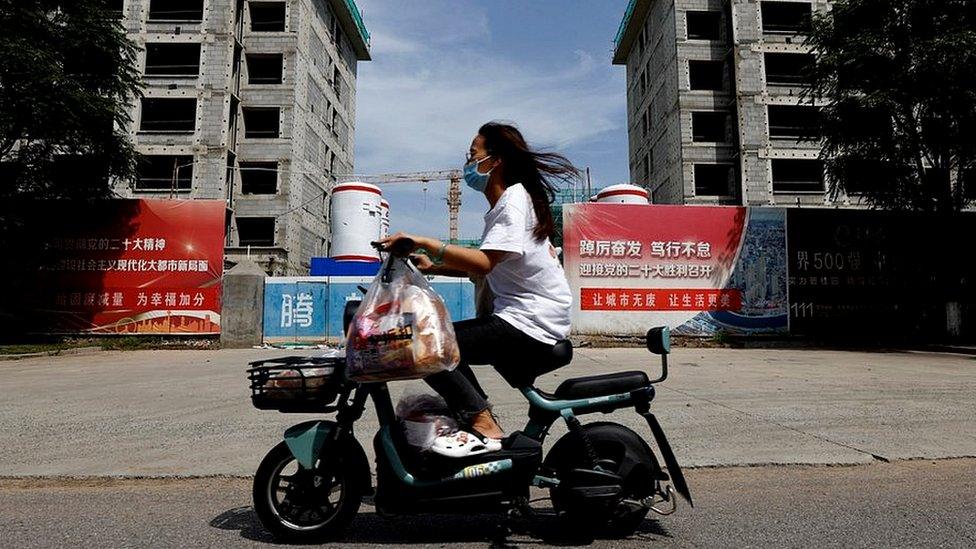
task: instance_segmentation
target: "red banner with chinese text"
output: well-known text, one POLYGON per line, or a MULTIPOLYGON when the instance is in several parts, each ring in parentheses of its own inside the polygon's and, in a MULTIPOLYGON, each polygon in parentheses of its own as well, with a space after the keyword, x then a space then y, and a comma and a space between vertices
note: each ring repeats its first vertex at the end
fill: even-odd
POLYGON ((731 273, 738 259, 747 225, 747 210, 739 207, 693 207, 633 204, 586 203, 564 205, 563 257, 567 278, 574 293, 573 328, 578 333, 641 334, 653 326, 666 325, 676 329, 689 323, 714 323, 712 318, 704 319, 701 314, 739 314, 743 301, 742 288, 730 286, 731 273))
POLYGON ((39 278, 42 290, 48 298, 44 313, 44 331, 61 333, 214 334, 220 332, 220 304, 224 238, 225 206, 221 200, 115 200, 94 206, 94 211, 74 212, 69 222, 61 222, 55 235, 47 243, 49 260, 42 268, 39 278))
POLYGON ((736 289, 670 289, 666 290, 635 288, 580 288, 580 309, 586 311, 734 311, 741 307, 741 292, 736 289))

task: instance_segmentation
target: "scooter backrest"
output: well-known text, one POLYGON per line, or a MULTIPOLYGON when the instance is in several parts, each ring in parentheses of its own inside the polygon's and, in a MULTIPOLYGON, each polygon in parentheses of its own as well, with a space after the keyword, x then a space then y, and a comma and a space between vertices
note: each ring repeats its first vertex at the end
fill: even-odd
POLYGON ((648 350, 652 353, 660 355, 669 354, 670 350, 670 331, 667 326, 651 328, 646 335, 646 345, 648 350))

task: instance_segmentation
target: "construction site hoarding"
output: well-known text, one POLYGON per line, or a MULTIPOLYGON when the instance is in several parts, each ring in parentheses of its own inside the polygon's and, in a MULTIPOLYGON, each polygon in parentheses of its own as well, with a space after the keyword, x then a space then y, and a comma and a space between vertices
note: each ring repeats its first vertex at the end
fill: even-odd
POLYGON ((225 204, 219 200, 161 200, 121 199, 96 203, 79 210, 76 205, 62 203, 46 206, 47 211, 61 212, 56 228, 46 240, 47 254, 38 276, 39 291, 45 296, 45 304, 41 309, 39 331, 56 333, 121 334, 215 334, 220 332, 220 305, 225 225, 225 204))
POLYGON ((883 339, 894 337, 932 340, 948 335, 972 338, 976 330, 962 319, 976 309, 976 270, 972 261, 965 259, 968 237, 976 232, 976 214, 963 212, 948 215, 904 212, 795 209, 788 212, 789 279, 791 332, 798 335, 883 339))
POLYGON ((666 325, 683 335, 713 335, 718 332, 747 335, 787 333, 789 325, 786 273, 785 211, 781 209, 754 209, 739 207, 695 207, 625 204, 580 203, 564 205, 563 252, 565 271, 574 295, 572 322, 575 334, 641 335, 650 327, 666 325))
MULTIPOLYGON (((342 322, 346 303, 351 300, 360 300, 364 297, 360 288, 367 288, 374 281, 374 276, 312 276, 308 277, 268 277, 265 281, 263 323, 263 341, 272 344, 303 343, 334 343, 344 338, 342 322)), ((428 277, 431 286, 444 301, 453 322, 475 317, 474 284, 467 279, 439 276, 428 277)))

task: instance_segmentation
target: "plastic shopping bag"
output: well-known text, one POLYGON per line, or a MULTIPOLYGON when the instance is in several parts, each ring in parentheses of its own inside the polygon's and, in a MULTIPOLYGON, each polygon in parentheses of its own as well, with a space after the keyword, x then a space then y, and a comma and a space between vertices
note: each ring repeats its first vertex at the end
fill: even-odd
POLYGON ((425 451, 429 449, 437 436, 452 434, 458 430, 458 423, 450 416, 451 412, 443 398, 437 395, 421 394, 406 394, 401 398, 396 407, 396 415, 400 420, 408 444, 420 451, 425 451))
POLYGON ((454 369, 459 361, 460 355, 449 314, 441 298, 432 290, 424 277, 412 265, 401 259, 393 259, 390 271, 383 267, 372 283, 350 325, 347 340, 347 374, 353 381, 368 382, 422 378, 434 373, 454 369))

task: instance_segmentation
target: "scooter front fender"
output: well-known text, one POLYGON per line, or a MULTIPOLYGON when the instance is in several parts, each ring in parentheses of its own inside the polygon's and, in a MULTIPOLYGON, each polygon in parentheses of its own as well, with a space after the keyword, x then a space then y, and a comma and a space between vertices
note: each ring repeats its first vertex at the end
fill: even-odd
POLYGON ((311 469, 324 466, 319 462, 325 452, 334 452, 330 455, 343 461, 343 466, 351 468, 357 480, 368 493, 371 488, 371 474, 368 460, 361 446, 355 438, 350 434, 342 436, 337 440, 333 440, 337 426, 334 421, 318 420, 313 420, 294 425, 284 433, 284 440, 291 453, 302 467, 306 469, 311 469), (326 442, 332 445, 326 448, 326 442))
POLYGON ((295 425, 285 431, 284 440, 291 453, 303 468, 310 469, 314 467, 324 444, 329 438, 336 426, 335 422, 320 420, 312 420, 295 425))

